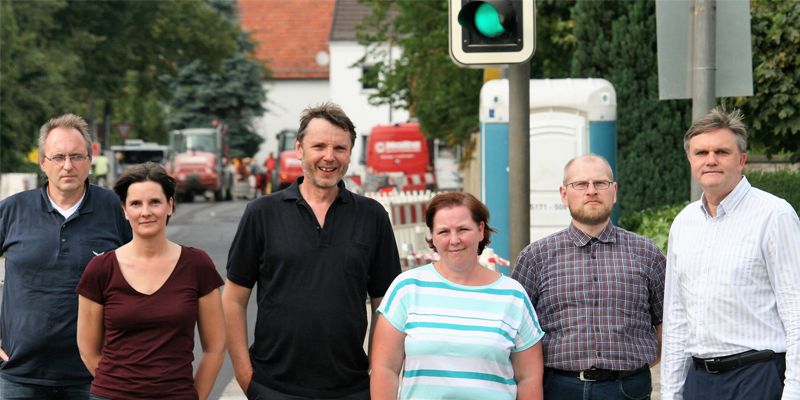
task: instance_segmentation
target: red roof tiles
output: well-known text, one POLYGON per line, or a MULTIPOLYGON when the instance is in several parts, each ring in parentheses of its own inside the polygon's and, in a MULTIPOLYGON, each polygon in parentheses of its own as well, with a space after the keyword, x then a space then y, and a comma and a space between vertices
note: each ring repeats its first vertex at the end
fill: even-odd
POLYGON ((328 79, 329 71, 328 65, 318 65, 316 58, 318 53, 323 52, 329 55, 328 41, 333 15, 335 0, 238 0, 243 29, 251 34, 251 38, 257 42, 256 57, 267 62, 274 79, 328 79))

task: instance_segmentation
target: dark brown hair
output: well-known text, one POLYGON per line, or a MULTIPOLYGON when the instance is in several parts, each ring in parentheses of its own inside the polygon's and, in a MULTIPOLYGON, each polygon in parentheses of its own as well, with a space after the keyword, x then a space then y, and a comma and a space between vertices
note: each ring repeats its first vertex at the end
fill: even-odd
MULTIPOLYGON (((477 254, 480 255, 486 246, 491 242, 490 237, 492 232, 496 232, 495 229, 489 226, 489 212, 486 206, 479 200, 469 193, 463 192, 447 192, 436 195, 430 202, 427 207, 426 214, 426 224, 429 229, 429 232, 433 233, 433 221, 437 212, 447 208, 459 206, 465 206, 469 210, 473 220, 478 226, 482 221, 484 225, 484 239, 478 244, 477 254)), ((430 237, 425 239, 431 249, 436 250, 430 237)))
MULTIPOLYGON (((113 189, 119 198, 124 208, 129 188, 132 184, 150 181, 159 184, 163 191, 167 200, 173 199, 173 209, 175 204, 174 199, 176 188, 176 181, 172 176, 168 175, 164 167, 159 164, 152 162, 144 162, 146 163, 132 165, 125 170, 115 183, 113 189)), ((167 224, 171 217, 167 216, 167 224)))
POLYGON ((307 128, 311 120, 318 118, 325 119, 333 125, 345 130, 349 132, 351 141, 351 150, 355 143, 356 137, 356 131, 353 123, 340 106, 334 103, 328 102, 316 106, 307 108, 302 112, 300 120, 300 125, 297 136, 297 142, 302 142, 307 132, 307 128))

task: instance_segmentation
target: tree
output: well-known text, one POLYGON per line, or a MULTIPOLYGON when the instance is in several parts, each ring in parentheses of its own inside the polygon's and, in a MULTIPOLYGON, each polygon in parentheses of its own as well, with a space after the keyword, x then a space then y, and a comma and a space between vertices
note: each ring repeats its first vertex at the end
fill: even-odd
POLYGON ((134 113, 142 123, 136 126, 160 130, 163 125, 163 113, 157 103, 171 97, 168 88, 156 77, 177 73, 179 66, 197 60, 218 72, 222 60, 233 55, 240 27, 202 0, 173 0, 153 2, 115 1, 45 0, 36 2, 1 0, 2 42, 0 49, 0 142, 2 149, 0 168, 4 171, 30 170, 30 165, 22 161, 26 153, 35 146, 38 127, 49 117, 69 111, 84 115, 91 123, 101 102, 109 122, 116 102, 122 107, 114 114, 128 122, 134 113), (133 105, 144 98, 143 104, 133 105))
POLYGON ((26 154, 37 146, 38 129, 49 117, 68 111, 78 111, 74 97, 76 93, 67 83, 75 79, 79 72, 80 60, 55 40, 52 33, 57 25, 52 16, 66 5, 66 1, 14 2, 4 0, 0 4, 0 35, 2 41, 0 55, 0 171, 37 171, 38 167, 25 160, 26 154))
MULTIPOLYGON (((448 46, 448 12, 446 0, 428 1, 400 0, 388 2, 383 0, 361 0, 371 8, 373 13, 358 26, 358 40, 367 47, 367 53, 359 62, 360 66, 372 65, 378 70, 369 83, 378 90, 370 99, 373 104, 387 104, 407 108, 418 120, 429 137, 444 139, 452 144, 463 143, 478 127, 479 92, 483 84, 483 70, 458 67, 450 60, 448 46), (399 59, 393 60, 386 47, 398 47, 403 51, 399 59)), ((537 15, 537 52, 532 68, 534 77, 567 77, 569 72, 568 64, 574 44, 569 17, 569 10, 574 1, 540 0, 537 7, 540 11, 537 15)))
POLYGON ((727 100, 743 110, 751 135, 750 141, 756 148, 764 151, 768 156, 783 152, 791 153, 793 162, 800 162, 800 92, 797 87, 797 83, 800 79, 800 54, 797 50, 800 46, 800 27, 797 23, 800 18, 800 2, 794 1, 779 2, 763 0, 755 0, 751 3, 751 32, 753 55, 754 95, 750 97, 741 97, 727 100))
POLYGON ((614 85, 617 95, 617 113, 619 202, 623 220, 628 213, 651 207, 675 204, 688 200, 690 179, 682 143, 683 134, 690 123, 690 103, 686 101, 659 101, 657 76, 655 10, 655 2, 610 2, 578 1, 573 9, 574 29, 577 46, 573 63, 573 76, 606 78, 614 85))
MULTIPOLYGON (((237 50, 233 56, 223 60, 220 71, 214 71, 205 64, 195 61, 184 66, 176 78, 165 77, 164 81, 168 83, 175 95, 169 104, 171 111, 168 123, 173 130, 195 126, 208 126, 213 119, 222 120, 227 126, 228 138, 231 157, 251 156, 257 152, 263 139, 254 130, 251 121, 265 112, 263 105, 266 98, 266 92, 261 83, 269 74, 269 70, 259 61, 252 57, 252 52, 255 46, 247 33, 240 33, 237 42, 237 50)), ((212 4, 231 20, 237 20, 235 3, 230 0, 215 0, 212 4)))

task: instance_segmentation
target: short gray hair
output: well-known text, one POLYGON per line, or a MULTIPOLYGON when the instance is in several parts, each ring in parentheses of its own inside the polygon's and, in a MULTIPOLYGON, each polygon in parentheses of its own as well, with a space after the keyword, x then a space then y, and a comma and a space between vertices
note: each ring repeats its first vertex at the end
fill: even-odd
POLYGON ((92 158, 92 141, 87 122, 81 117, 75 114, 69 113, 49 119, 40 129, 38 143, 38 151, 40 161, 44 155, 44 145, 49 134, 54 128, 72 128, 78 130, 81 134, 85 142, 89 158, 92 158))
POLYGON ((747 141, 748 135, 746 127, 743 121, 743 115, 739 109, 735 109, 728 113, 724 108, 717 107, 693 123, 686 132, 684 138, 684 149, 688 154, 689 146, 689 141, 695 136, 720 129, 728 129, 734 134, 737 145, 741 153, 745 153, 747 149, 747 141))

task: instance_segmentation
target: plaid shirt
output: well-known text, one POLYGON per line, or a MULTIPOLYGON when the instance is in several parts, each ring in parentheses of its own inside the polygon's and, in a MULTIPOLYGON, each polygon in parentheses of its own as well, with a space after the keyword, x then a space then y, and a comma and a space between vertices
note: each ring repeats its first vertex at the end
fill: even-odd
POLYGON ((658 350, 657 336, 653 326, 662 324, 662 317, 665 271, 665 257, 652 240, 609 224, 596 239, 570 225, 568 228, 531 244, 520 253, 513 275, 527 290, 546 335, 543 339, 545 366, 556 369, 574 371, 596 368, 614 370, 634 370, 655 361, 658 350))

